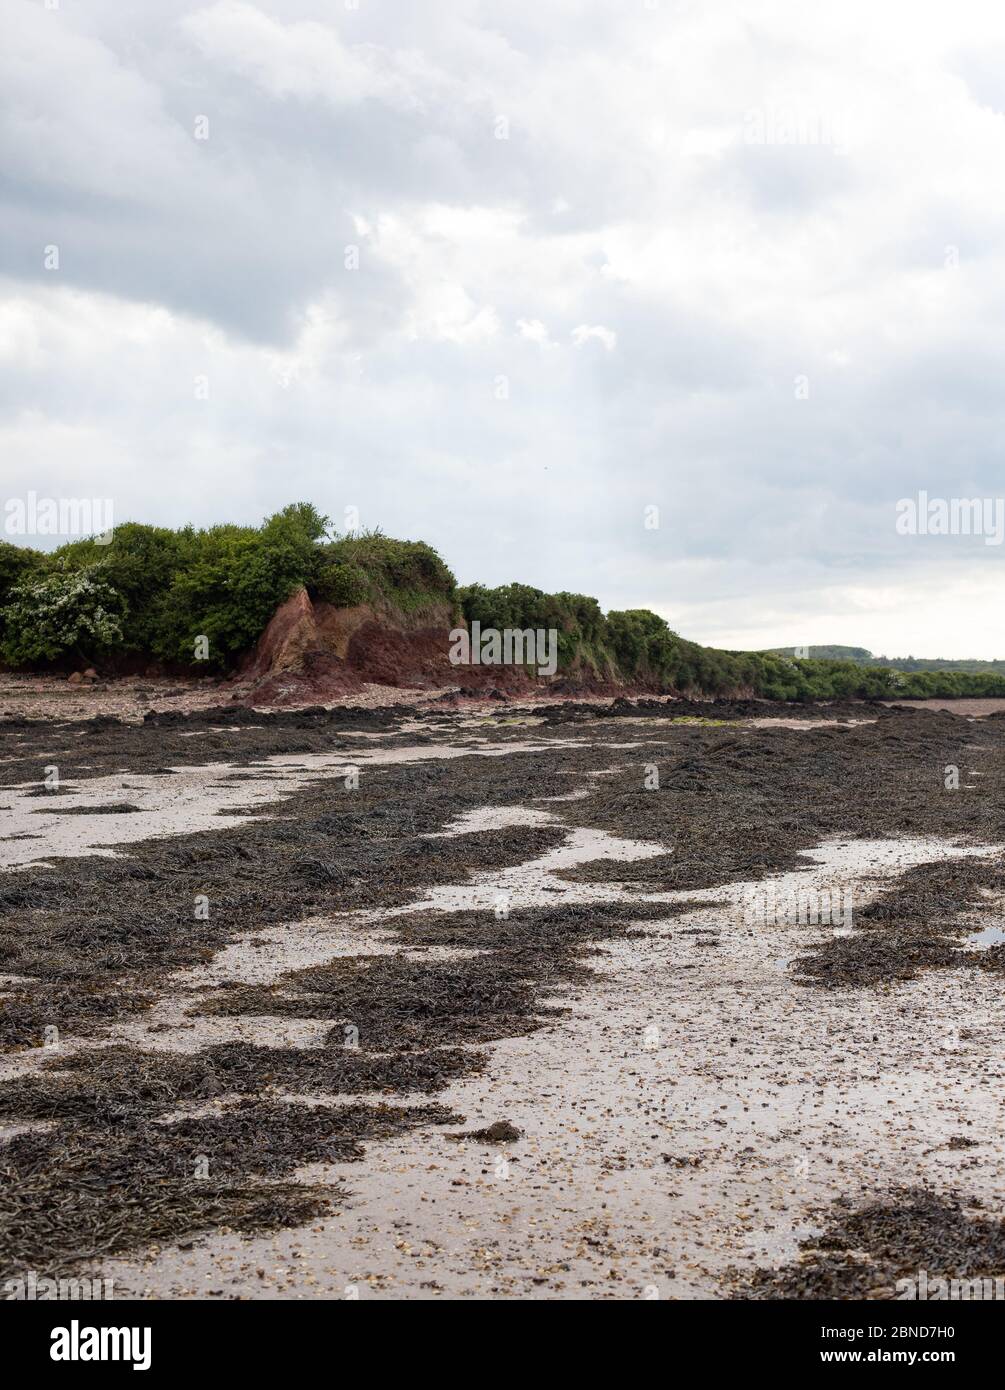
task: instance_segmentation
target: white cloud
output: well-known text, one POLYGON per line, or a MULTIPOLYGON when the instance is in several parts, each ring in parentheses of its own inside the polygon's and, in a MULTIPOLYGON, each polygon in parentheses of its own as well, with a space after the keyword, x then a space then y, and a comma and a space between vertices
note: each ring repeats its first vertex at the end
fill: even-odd
POLYGON ((617 343, 617 333, 602 325, 588 326, 590 325, 582 324, 572 330, 572 339, 577 348, 592 340, 599 341, 608 352, 613 351, 617 343))
POLYGON ((546 325, 540 319, 518 319, 516 326, 521 337, 544 348, 553 348, 557 346, 550 338, 546 325))
POLYGON ((116 497, 116 512, 169 521, 253 518, 297 495, 334 512, 357 503, 367 523, 438 543, 463 578, 597 591, 605 605, 653 605, 688 635, 732 644, 842 640, 894 651, 902 642, 943 655, 1000 654, 988 603, 1001 584, 998 551, 956 538, 897 538, 890 519, 897 497, 1001 495, 1005 215, 997 189, 1005 142, 1005 10, 961 0, 951 17, 905 0, 812 9, 788 0, 612 6, 593 0, 423 6, 392 0, 350 11, 327 0, 147 0, 139 9, 104 0, 58 10, 3 0, 0 234, 0 442, 10 491, 116 497), (660 505, 661 530, 644 531, 642 508, 660 505), (59 244, 60 271, 43 271, 42 249, 59 244), (209 400, 193 398, 195 376, 209 377, 209 400), (209 117, 209 140, 194 139, 196 115, 209 117), (359 246, 359 269, 345 269, 348 244, 359 246))
POLYGON ((182 17, 181 28, 205 57, 222 68, 249 78, 271 97, 309 101, 321 98, 337 108, 373 99, 404 109, 418 109, 421 104, 416 88, 423 78, 422 64, 377 45, 347 43, 332 24, 306 20, 286 24, 244 0, 221 0, 216 4, 182 17))

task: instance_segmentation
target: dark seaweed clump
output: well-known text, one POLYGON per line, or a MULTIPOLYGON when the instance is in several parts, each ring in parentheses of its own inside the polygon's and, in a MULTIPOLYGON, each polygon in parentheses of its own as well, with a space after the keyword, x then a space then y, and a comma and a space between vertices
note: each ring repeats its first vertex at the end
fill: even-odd
POLYGON ((417 960, 399 955, 341 958, 321 966, 290 972, 270 986, 233 986, 196 1011, 205 1013, 338 1020, 327 1041, 341 1044, 346 1026, 354 1026, 359 1047, 373 1050, 442 1048, 451 1043, 475 1044, 530 1033, 565 1010, 561 1006, 540 1004, 540 996, 588 981, 586 958, 597 942, 631 935, 627 925, 635 918, 670 916, 684 907, 642 904, 588 908, 577 906, 522 910, 504 921, 484 912, 409 914, 386 923, 397 930, 404 946, 463 946, 480 952, 471 958, 445 962, 417 960))
POLYGON ((855 915, 855 933, 846 937, 825 936, 813 950, 792 963, 796 978, 825 989, 866 987, 914 979, 922 969, 961 968, 1005 973, 1005 948, 999 945, 979 950, 964 947, 964 938, 978 930, 979 914, 989 912, 989 901, 1005 899, 1005 865, 995 858, 967 858, 916 866, 855 915))
POLYGON ((351 1105, 337 1108, 246 1101, 221 1114, 160 1125, 136 1118, 110 1126, 89 1125, 16 1135, 0 1151, 0 1273, 9 1275, 23 1269, 59 1270, 73 1264, 185 1237, 214 1225, 248 1233, 304 1224, 343 1196, 342 1190, 275 1181, 306 1162, 350 1162, 363 1156, 362 1142, 385 1138, 417 1124, 449 1124, 460 1118, 439 1105, 407 1109, 382 1106, 351 1105))
POLYGON ((931 1289, 934 1279, 991 1280, 1005 1277, 1005 1219, 980 1213, 981 1202, 952 1194, 938 1194, 926 1189, 905 1187, 881 1200, 858 1206, 845 1197, 834 1202, 824 1233, 801 1242, 804 1258, 777 1269, 761 1269, 738 1283, 732 1296, 745 1299, 887 1299, 906 1295, 896 1287, 899 1280, 916 1280, 924 1270, 931 1289))

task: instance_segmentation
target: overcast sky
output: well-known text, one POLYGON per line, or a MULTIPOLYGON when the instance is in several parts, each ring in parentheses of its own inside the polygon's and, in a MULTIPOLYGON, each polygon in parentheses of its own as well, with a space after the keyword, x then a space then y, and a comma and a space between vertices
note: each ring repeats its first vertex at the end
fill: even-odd
POLYGON ((0 242, 0 495, 113 498, 116 520, 253 522, 291 500, 310 499, 340 525, 351 506, 365 526, 435 544, 463 582, 523 582, 596 594, 605 607, 651 606, 687 637, 729 647, 842 641, 891 655, 1005 656, 1005 547, 984 536, 898 535, 898 499, 1005 497, 1005 7, 992 3, 712 0, 357 0, 141 0, 0 0, 0 242))

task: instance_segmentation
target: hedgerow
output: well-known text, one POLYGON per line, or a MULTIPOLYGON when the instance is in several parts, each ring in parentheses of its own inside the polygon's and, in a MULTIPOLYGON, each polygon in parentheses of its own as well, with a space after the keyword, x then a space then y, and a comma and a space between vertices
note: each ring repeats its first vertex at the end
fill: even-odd
POLYGON ((525 584, 457 586, 453 574, 436 551, 423 542, 396 540, 377 532, 343 535, 330 534, 328 520, 309 503, 296 503, 267 518, 259 527, 224 524, 204 529, 155 527, 132 522, 117 526, 108 545, 92 538, 71 542, 49 554, 0 542, 0 660, 12 668, 95 660, 113 667, 126 659, 153 660, 175 668, 228 670, 253 645, 277 607, 300 585, 315 599, 342 607, 364 603, 418 613, 429 608, 431 620, 478 621, 483 629, 554 629, 558 635, 558 671, 662 690, 716 695, 745 692, 788 701, 1005 695, 1005 676, 997 671, 896 670, 851 659, 801 659, 783 652, 734 652, 705 647, 682 638, 658 614, 642 608, 604 613, 594 597, 567 592, 549 593, 525 584))

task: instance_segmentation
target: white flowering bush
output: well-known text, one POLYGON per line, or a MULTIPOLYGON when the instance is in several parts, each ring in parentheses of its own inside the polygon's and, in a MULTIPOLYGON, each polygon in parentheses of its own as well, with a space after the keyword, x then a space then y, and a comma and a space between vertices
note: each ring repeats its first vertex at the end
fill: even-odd
POLYGON ((101 574, 92 569, 73 572, 57 572, 16 585, 9 590, 1 615, 0 655, 6 664, 16 667, 72 655, 82 660, 113 649, 122 644, 122 623, 127 607, 121 596, 101 574))

